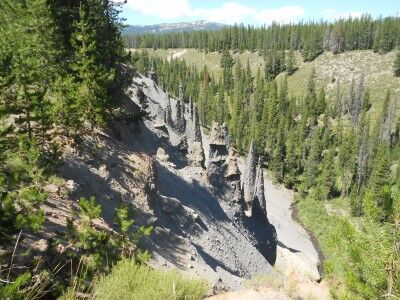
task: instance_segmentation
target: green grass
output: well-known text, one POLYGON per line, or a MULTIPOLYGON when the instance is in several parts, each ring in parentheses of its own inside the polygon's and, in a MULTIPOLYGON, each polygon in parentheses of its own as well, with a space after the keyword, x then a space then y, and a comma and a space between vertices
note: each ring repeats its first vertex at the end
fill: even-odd
POLYGON ((183 299, 191 300, 204 298, 208 289, 208 285, 204 280, 196 279, 187 279, 182 274, 175 270, 156 270, 146 266, 136 264, 129 260, 123 260, 117 264, 109 275, 101 278, 94 286, 94 295, 95 299, 101 299, 106 300, 110 299, 117 300, 129 299, 142 300, 178 300, 183 299))
MULTIPOLYGON (((318 241, 322 251, 325 255, 324 266, 325 277, 330 285, 335 298, 342 299, 373 299, 378 298, 385 293, 386 287, 386 273, 385 269, 387 260, 389 256, 388 249, 390 249, 388 232, 386 226, 378 226, 374 223, 369 222, 367 219, 340 215, 332 213, 328 214, 322 201, 313 200, 312 197, 302 199, 298 202, 299 216, 305 226, 312 231, 318 241), (372 254, 375 259, 370 259, 372 254)), ((346 205, 341 202, 345 200, 336 199, 332 205, 345 210, 346 205)))
MULTIPOLYGON (((337 81, 340 82, 343 100, 348 96, 348 89, 353 77, 358 78, 361 73, 364 75, 364 80, 365 86, 369 87, 371 94, 372 109, 374 113, 379 112, 388 89, 392 92, 392 96, 398 102, 396 107, 400 107, 400 79, 393 76, 393 64, 395 56, 395 51, 384 54, 373 53, 371 50, 357 50, 335 55, 329 52, 325 52, 311 62, 303 62, 300 53, 296 53, 296 58, 298 69, 288 80, 290 93, 294 96, 300 97, 306 95, 307 79, 314 68, 316 72, 317 86, 326 88, 327 96, 333 100, 336 96, 337 81), (336 78, 333 83, 332 78, 336 78)), ((182 52, 181 59, 185 59, 188 65, 195 65, 200 71, 205 64, 210 72, 218 81, 222 72, 220 66, 221 53, 215 52, 206 53, 193 49, 160 49, 156 50, 148 49, 149 53, 156 56, 166 58, 170 57, 175 53, 182 52)), ((242 53, 233 53, 234 58, 239 58, 244 66, 249 62, 253 75, 255 75, 259 67, 263 68, 264 64, 263 59, 257 52, 253 53, 246 51, 242 53)), ((276 78, 280 81, 285 73, 283 73, 276 78)))

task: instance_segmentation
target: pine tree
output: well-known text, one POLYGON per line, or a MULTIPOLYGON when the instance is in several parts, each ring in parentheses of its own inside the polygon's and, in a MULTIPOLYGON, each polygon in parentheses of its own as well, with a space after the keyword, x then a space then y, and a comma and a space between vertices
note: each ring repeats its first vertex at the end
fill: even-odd
POLYGON ((324 153, 324 156, 322 162, 319 168, 319 174, 316 180, 317 185, 316 189, 317 191, 317 195, 318 199, 322 200, 326 200, 330 198, 334 190, 335 180, 334 155, 332 150, 329 150, 324 153))
POLYGON ((292 48, 291 48, 287 54, 286 61, 286 71, 289 76, 293 74, 297 69, 295 57, 295 54, 292 48))
POLYGON ((392 212, 392 202, 390 186, 390 165, 389 148, 387 144, 383 143, 379 145, 377 154, 372 164, 371 173, 368 185, 368 192, 371 193, 371 196, 374 200, 379 211, 376 217, 379 222, 387 221, 390 216, 392 212))
POLYGON ((107 88, 114 78, 114 70, 107 72, 105 68, 101 65, 101 55, 98 50, 96 40, 96 32, 88 14, 88 6, 81 4, 79 11, 80 20, 75 23, 75 31, 72 37, 72 43, 75 53, 75 59, 72 68, 77 73, 78 90, 79 96, 77 105, 79 108, 78 110, 81 115, 81 119, 88 121, 91 127, 95 125, 103 125, 106 120, 106 108, 110 100, 107 92, 107 88))
POLYGON ((311 124, 315 124, 317 120, 318 115, 317 106, 318 97, 317 96, 315 84, 316 76, 315 70, 313 69, 308 80, 307 88, 307 92, 305 100, 305 104, 304 107, 305 113, 304 118, 309 119, 311 124))
POLYGON ((310 188, 315 186, 318 172, 318 166, 320 159, 322 151, 322 146, 320 134, 318 127, 314 127, 311 138, 307 159, 305 165, 304 174, 305 172, 306 186, 310 188))
POLYGON ((8 91, 16 91, 8 94, 11 109, 20 116, 17 121, 20 127, 20 132, 26 132, 30 138, 39 137, 42 145, 45 143, 45 135, 51 123, 49 112, 49 104, 48 92, 51 87, 52 82, 56 73, 55 66, 57 55, 57 46, 55 41, 56 37, 53 30, 54 26, 51 19, 45 0, 34 0, 25 5, 18 3, 7 3, 5 14, 9 19, 8 27, 5 34, 5 38, 9 40, 9 46, 12 51, 7 53, 3 61, 4 67, 9 68, 8 76, 5 79, 8 86, 8 91))
POLYGON ((234 61, 228 49, 229 48, 225 48, 222 54, 221 61, 221 66, 223 70, 223 85, 225 90, 229 92, 233 87, 233 74, 232 70, 234 63, 234 61))
POLYGON ((345 197, 348 195, 353 182, 355 169, 355 154, 356 150, 355 143, 355 137, 353 131, 348 133, 344 133, 342 139, 339 143, 338 164, 339 173, 341 184, 341 196, 345 197))

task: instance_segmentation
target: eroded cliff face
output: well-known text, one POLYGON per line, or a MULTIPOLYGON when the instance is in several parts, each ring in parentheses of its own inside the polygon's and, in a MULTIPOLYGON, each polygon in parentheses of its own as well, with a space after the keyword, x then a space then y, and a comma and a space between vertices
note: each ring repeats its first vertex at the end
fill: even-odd
MULTIPOLYGON (((151 264, 156 267, 177 267, 189 275, 205 277, 215 288, 215 292, 226 289, 240 289, 245 279, 261 273, 269 273, 279 257, 279 236, 272 220, 277 213, 272 206, 270 214, 268 190, 264 188, 265 178, 254 148, 250 148, 245 170, 236 150, 227 142, 229 134, 224 124, 213 124, 210 135, 204 135, 198 117, 196 105, 189 101, 189 105, 185 105, 182 99, 171 99, 152 79, 140 76, 135 78, 131 90, 131 98, 121 99, 122 109, 133 113, 145 108, 147 114, 144 120, 133 123, 117 120, 112 121, 104 132, 97 131, 82 137, 80 145, 72 145, 65 141, 62 165, 58 175, 66 181, 59 187, 48 186, 50 199, 46 205, 46 221, 44 230, 37 235, 26 239, 25 248, 21 246, 21 252, 33 245, 38 253, 45 255, 40 246, 49 238, 60 239, 59 256, 66 255, 68 244, 61 238, 66 230, 66 218, 73 218, 73 211, 80 197, 94 196, 103 207, 103 217, 96 221, 98 225, 111 231, 115 230, 114 213, 121 200, 135 207, 137 225, 154 224, 155 230, 152 236, 142 241, 142 246, 150 250, 152 254, 151 264), (137 98, 138 90, 143 97, 137 98)), ((284 216, 278 220, 285 224, 284 216)), ((295 234, 294 226, 289 229, 295 234)))
MULTIPOLYGON (((142 137, 135 139, 135 143, 140 143, 146 153, 156 153, 154 174, 155 186, 150 202, 152 214, 156 219, 155 224, 156 231, 148 245, 154 253, 153 263, 157 266, 177 266, 189 273, 207 278, 218 288, 236 289, 240 287, 244 279, 259 273, 271 272, 276 254, 275 228, 267 222, 267 217, 258 215, 249 218, 243 213, 246 207, 241 186, 242 175, 238 168, 238 152, 228 145, 228 132, 225 124, 213 124, 209 137, 203 134, 196 106, 189 98, 188 104, 184 105, 183 92, 184 87, 180 85, 180 95, 177 100, 170 98, 149 78, 142 77, 135 79, 134 89, 141 87, 145 93, 148 101, 148 118, 143 123, 142 137), (149 134, 159 139, 152 144, 144 142, 149 134), (254 235, 253 227, 259 227, 263 232, 263 237, 254 235)), ((258 174, 254 173, 253 183, 258 174)))

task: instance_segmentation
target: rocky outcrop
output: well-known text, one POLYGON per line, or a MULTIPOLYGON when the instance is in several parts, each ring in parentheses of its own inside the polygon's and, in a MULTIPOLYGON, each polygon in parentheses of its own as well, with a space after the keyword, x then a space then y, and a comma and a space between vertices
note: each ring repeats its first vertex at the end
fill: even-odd
POLYGON ((193 113, 190 124, 187 129, 187 133, 189 142, 189 151, 188 158, 191 164, 195 166, 199 166, 204 167, 205 156, 202 141, 201 130, 200 126, 199 117, 197 111, 196 106, 192 106, 189 113, 193 113))
POLYGON ((246 215, 251 216, 253 202, 257 169, 257 163, 255 146, 252 140, 250 147, 246 162, 243 183, 244 198, 246 207, 246 215))
POLYGON ((240 180, 240 173, 237 162, 237 158, 238 154, 236 150, 232 147, 229 148, 229 153, 225 163, 226 165, 225 175, 224 176, 227 180, 234 181, 240 180))
POLYGON ((163 162, 167 162, 169 160, 169 156, 163 148, 158 148, 156 156, 159 160, 163 162))
POLYGON ((256 175, 255 186, 253 202, 252 211, 252 216, 259 216, 263 218, 267 218, 266 203, 264 189, 264 175, 262 167, 262 163, 261 156, 258 161, 256 175))
POLYGON ((194 105, 192 108, 192 115, 193 113, 192 120, 193 141, 198 142, 202 143, 201 130, 199 118, 196 105, 195 107, 194 105))
POLYGON ((204 167, 204 162, 205 160, 203 146, 201 142, 194 142, 192 143, 191 143, 189 148, 189 152, 187 156, 189 161, 191 165, 200 167, 204 167))
POLYGON ((225 161, 228 155, 226 137, 226 127, 225 123, 221 126, 218 125, 218 123, 214 122, 211 129, 209 140, 209 163, 211 164, 222 165, 225 161))
POLYGON ((184 95, 182 82, 181 81, 179 88, 179 98, 176 104, 176 111, 175 130, 179 133, 181 134, 185 132, 186 124, 185 117, 185 112, 184 95))
POLYGON ((238 152, 232 147, 230 147, 228 156, 224 165, 225 166, 224 177, 227 180, 231 183, 232 195, 231 201, 237 203, 241 201, 243 197, 240 182, 240 175, 241 175, 237 162, 238 152))
POLYGON ((170 98, 168 92, 167 95, 167 104, 165 110, 165 118, 164 122, 170 127, 173 128, 173 127, 172 112, 170 98))

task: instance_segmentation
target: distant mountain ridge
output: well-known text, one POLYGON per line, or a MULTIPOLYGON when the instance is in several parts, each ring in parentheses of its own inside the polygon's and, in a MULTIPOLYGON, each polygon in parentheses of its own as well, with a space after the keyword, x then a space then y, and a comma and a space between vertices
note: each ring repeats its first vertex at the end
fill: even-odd
POLYGON ((158 34, 164 33, 181 32, 189 32, 203 30, 217 30, 227 25, 221 23, 211 22, 206 21, 202 20, 202 21, 185 22, 173 23, 167 23, 151 25, 128 25, 123 31, 123 35, 130 35, 151 33, 158 34))

